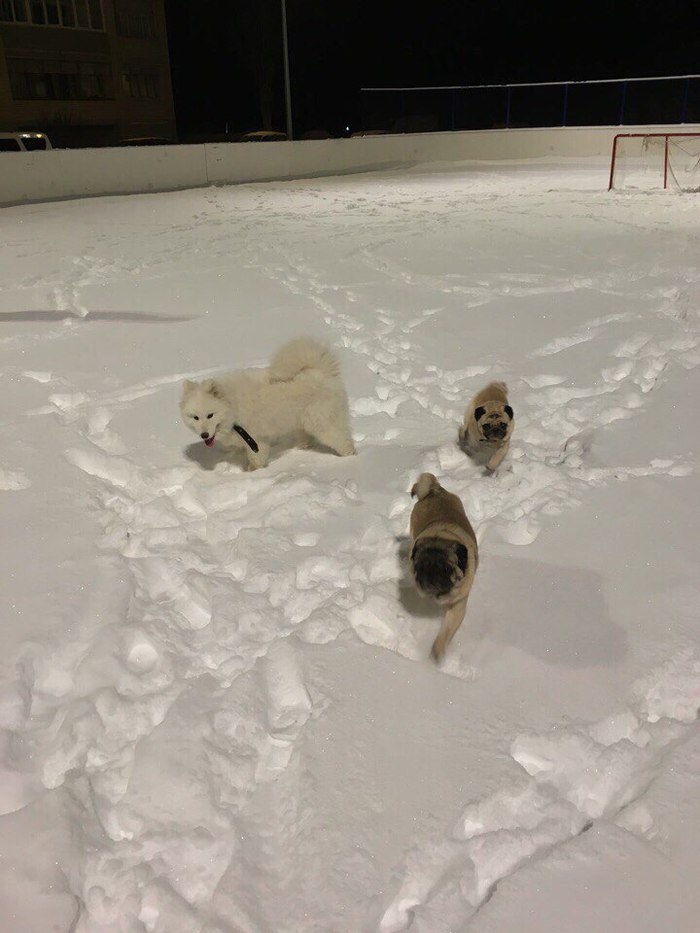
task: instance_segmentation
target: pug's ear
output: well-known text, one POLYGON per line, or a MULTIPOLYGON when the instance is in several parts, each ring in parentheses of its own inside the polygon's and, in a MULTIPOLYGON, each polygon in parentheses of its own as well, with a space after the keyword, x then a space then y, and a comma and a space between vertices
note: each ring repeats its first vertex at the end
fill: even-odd
POLYGON ((455 548, 458 564, 462 572, 465 573, 466 571, 468 560, 468 549, 461 543, 457 543, 455 548))
POLYGON ((485 412, 485 408, 481 406, 480 406, 475 409, 474 416, 476 421, 479 421, 482 416, 483 416, 485 412))
POLYGON ((514 415, 513 409, 510 405, 506 405, 505 407, 504 405, 504 411, 512 422, 514 415))

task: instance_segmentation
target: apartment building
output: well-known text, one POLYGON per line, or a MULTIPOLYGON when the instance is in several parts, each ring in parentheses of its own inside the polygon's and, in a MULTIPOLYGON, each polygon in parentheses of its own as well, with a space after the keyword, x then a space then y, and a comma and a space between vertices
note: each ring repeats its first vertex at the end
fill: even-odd
POLYGON ((174 141, 176 131, 163 0, 0 0, 0 131, 36 130, 48 133, 54 146, 98 146, 115 144, 126 138, 162 137, 174 141))

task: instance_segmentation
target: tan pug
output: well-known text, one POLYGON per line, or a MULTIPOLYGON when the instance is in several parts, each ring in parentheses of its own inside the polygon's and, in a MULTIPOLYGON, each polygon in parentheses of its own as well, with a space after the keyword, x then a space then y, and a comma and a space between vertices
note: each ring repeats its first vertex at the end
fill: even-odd
POLYGON ((484 465, 491 474, 497 469, 507 453, 514 426, 514 415, 512 407, 508 404, 507 387, 504 382, 492 382, 476 395, 465 410, 464 421, 459 428, 459 445, 477 464, 484 465))
POLYGON ((410 522, 410 562, 415 583, 419 592, 446 607, 445 617, 432 649, 432 656, 437 662, 441 661, 449 644, 464 618, 467 601, 478 564, 478 548, 475 534, 459 498, 443 488, 432 473, 422 473, 410 492, 418 500, 412 511, 410 522))

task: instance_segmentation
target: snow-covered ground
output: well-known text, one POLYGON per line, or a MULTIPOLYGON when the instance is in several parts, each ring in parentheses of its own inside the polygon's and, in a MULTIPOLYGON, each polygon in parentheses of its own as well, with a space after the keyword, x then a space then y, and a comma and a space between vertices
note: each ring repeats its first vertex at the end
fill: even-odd
POLYGON ((449 933, 692 933, 700 915, 700 579, 698 572, 700 340, 700 218, 697 195, 606 193, 606 168, 540 165, 423 166, 387 173, 6 208, 0 214, 2 601, 0 927, 4 933, 449 933), (358 455, 344 460, 313 450, 286 452, 261 472, 245 473, 193 440, 178 418, 181 379, 264 362, 283 340, 303 333, 325 338, 338 350, 350 397, 358 455), (427 657, 440 619, 408 584, 404 560, 412 482, 425 469, 462 496, 480 540, 481 563, 465 621, 440 670, 427 657), (456 448, 456 427, 469 396, 491 378, 507 379, 517 420, 511 454, 495 477, 486 477, 456 448))

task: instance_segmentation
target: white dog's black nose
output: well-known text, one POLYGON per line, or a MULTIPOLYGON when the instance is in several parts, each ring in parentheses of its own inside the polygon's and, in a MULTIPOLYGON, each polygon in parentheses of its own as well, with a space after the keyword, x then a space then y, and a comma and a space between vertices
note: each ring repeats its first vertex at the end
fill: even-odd
POLYGON ((201 438, 205 440, 209 438, 209 436, 210 436, 208 432, 202 432, 200 436, 201 436, 201 438))

